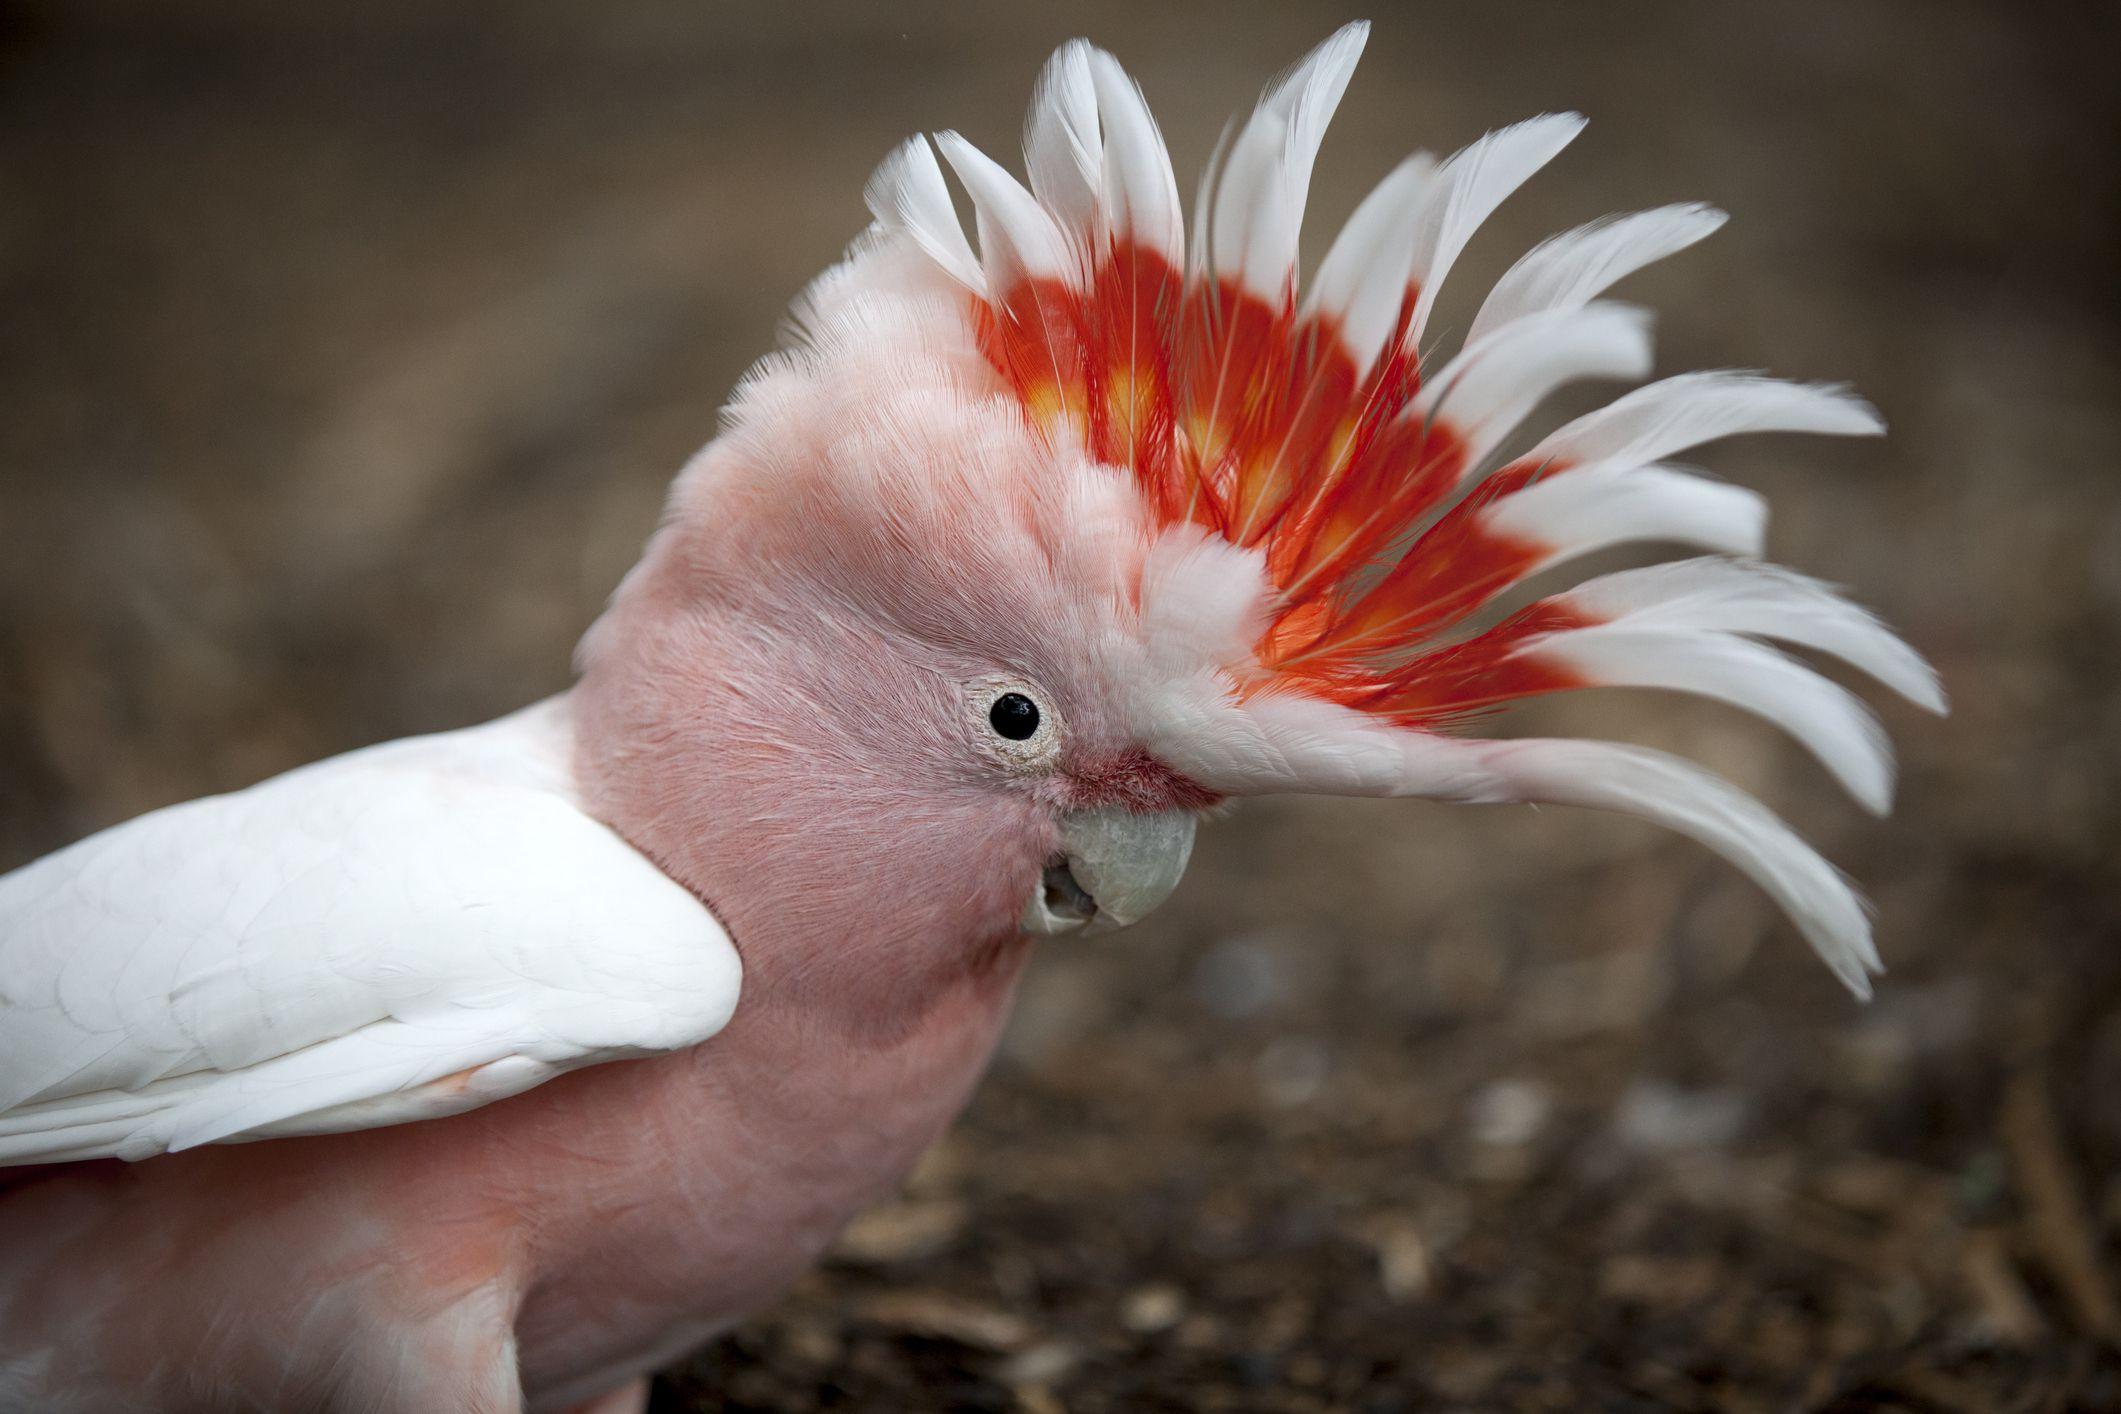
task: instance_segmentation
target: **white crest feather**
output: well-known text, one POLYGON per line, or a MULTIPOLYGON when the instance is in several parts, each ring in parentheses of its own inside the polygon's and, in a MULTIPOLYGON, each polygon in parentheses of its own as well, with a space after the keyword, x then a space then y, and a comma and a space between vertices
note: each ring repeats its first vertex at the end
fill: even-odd
POLYGON ((987 295, 987 284, 977 257, 969 244, 932 148, 925 137, 915 136, 905 141, 887 157, 872 176, 865 190, 866 204, 884 229, 908 236, 948 274, 977 294, 987 295))
POLYGON ((1366 196, 1342 228, 1319 267, 1303 307, 1306 315, 1325 314, 1338 319, 1358 376, 1368 373, 1392 334, 1408 288, 1414 258, 1418 216, 1436 174, 1436 161, 1422 152, 1403 161, 1366 196))
POLYGON ((1530 640, 1515 653, 1564 667, 1598 685, 1671 690, 1706 697, 1749 711, 1782 728, 1807 747, 1863 806, 1881 816, 1890 809, 1893 778, 1892 752, 1882 728, 1858 697, 1787 655, 1738 635, 1638 623, 1625 616, 1613 622, 1557 632, 1530 640))
POLYGON ((1090 64, 1091 46, 1079 38, 1057 49, 1039 77, 1025 125, 1024 148, 1031 190, 1068 235, 1079 240, 1097 220, 1104 184, 1098 98, 1090 64))
POLYGON ((1590 466, 1543 478, 1524 489, 1495 499, 1481 512, 1487 525, 1500 534, 1548 546, 1549 553, 1527 572, 1534 573, 1580 556, 1622 544, 1664 541, 1733 555, 1758 556, 1765 551, 1766 501, 1754 491, 1660 465, 1625 468, 1590 466))
POLYGON ((1749 876, 1775 900, 1830 969, 1859 999, 1871 996, 1870 974, 1884 970, 1872 941, 1868 912, 1849 882, 1763 805, 1709 772, 1663 752, 1615 743, 1539 738, 1470 744, 1507 787, 1503 799, 1579 806, 1636 816, 1698 841, 1749 876))
POLYGON ((1077 263, 1070 258, 1069 245, 1053 218, 1015 178, 958 133, 947 131, 935 135, 943 156, 963 184, 975 207, 980 256, 991 290, 1007 290, 1025 276, 1037 278, 1070 278, 1077 263))
POLYGON ((1467 332, 1468 345, 1516 319, 1544 311, 1577 308, 1596 298, 1618 280, 1703 240, 1727 221, 1725 213, 1699 203, 1676 205, 1597 221, 1549 239, 1520 259, 1494 286, 1467 332))
POLYGON ((1585 378, 1635 379, 1645 375, 1652 364, 1648 311, 1616 303, 1597 304, 1527 315, 1466 348, 1439 372, 1408 409, 1408 416, 1437 418, 1450 424, 1468 443, 1467 468, 1477 469, 1488 454, 1543 400, 1566 383, 1585 378))
POLYGON ((1412 278, 1418 286, 1415 309, 1405 338, 1410 347, 1417 347, 1441 285, 1467 242, 1502 202, 1573 140, 1585 125, 1585 118, 1573 113, 1544 115, 1486 135, 1447 160, 1430 188, 1418 220, 1412 278))
POLYGON ((1367 22, 1356 22, 1342 27, 1302 60, 1267 93, 1232 141, 1214 186, 1207 228, 1208 250, 1215 274, 1237 278, 1250 290, 1273 303, 1293 289, 1299 234, 1316 154, 1368 36, 1367 22))
POLYGON ((1566 600, 1589 615, 1663 629, 1741 634, 1785 642, 1833 656, 1866 673, 1911 702, 1936 714, 1947 709, 1935 669, 1877 618, 1820 581, 1782 567, 1741 560, 1699 558, 1622 571, 1586 581, 1568 592, 1566 600))
POLYGON ((1580 417, 1553 433, 1528 455, 1533 459, 1559 458, 1575 462, 1601 461, 1620 466, 1645 464, 1723 437, 1748 433, 1801 432, 1836 435, 1880 435, 1885 428, 1873 408, 1847 390, 1829 385, 1796 383, 1751 373, 1710 371, 1678 375, 1635 390, 1604 408, 1580 417))
POLYGON ((1472 804, 1547 803, 1610 811, 1643 819, 1702 843, 1751 878, 1783 909, 1820 957, 1858 998, 1870 996, 1869 974, 1881 971, 1867 912, 1849 882, 1763 805, 1711 773, 1666 753, 1625 744, 1541 738, 1480 742, 1384 728, 1348 708, 1289 695, 1269 695, 1242 707, 1193 698, 1167 741, 1151 742, 1159 754, 1213 788, 1236 794, 1300 791, 1353 795, 1423 797, 1472 804))
POLYGON ((1163 254, 1176 270, 1184 261, 1184 227, 1182 203, 1165 143, 1139 88, 1110 53, 1092 49, 1088 59, 1103 129, 1105 211, 1114 235, 1126 235, 1163 254))

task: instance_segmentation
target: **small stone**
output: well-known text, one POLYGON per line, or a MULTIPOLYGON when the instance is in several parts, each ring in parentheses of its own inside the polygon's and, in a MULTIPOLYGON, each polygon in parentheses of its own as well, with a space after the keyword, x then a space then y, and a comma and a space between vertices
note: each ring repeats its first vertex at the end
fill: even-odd
POLYGON ((1182 1321, 1173 1334, 1173 1342, 1183 1349, 1196 1352, 1211 1352, 1220 1348, 1226 1338, 1222 1323, 1207 1314, 1195 1314, 1182 1321))
POLYGON ((1599 1293, 1610 1300, 1664 1308, 1691 1306, 1707 1299, 1713 1292, 1723 1269, 1707 1258, 1669 1257, 1636 1253, 1618 1253, 1604 1260, 1598 1272, 1599 1293))
POLYGON ((1726 1148, 1736 1139, 1746 1120, 1745 1099, 1733 1091, 1689 1091, 1659 1080, 1640 1080, 1629 1088, 1619 1105, 1614 1125, 1621 1140, 1633 1148, 1657 1151, 1726 1148))
POLYGON ((1194 997, 1213 1014, 1227 1020, 1241 1020, 1276 1008, 1288 991, 1287 971, 1271 939, 1253 936, 1226 939, 1214 945, 1196 962, 1190 982, 1194 997))
POLYGON ((1122 1301, 1119 1312, 1120 1324, 1134 1334, 1155 1334, 1169 1329, 1179 1323, 1186 1314, 1186 1297, 1177 1287, 1163 1283, 1154 1283, 1134 1289, 1122 1301))
POLYGON ((1523 1147, 1538 1137, 1550 1117, 1553 1105, 1551 1093, 1539 1082, 1521 1079, 1505 1079, 1488 1084, 1474 1098, 1470 1110, 1471 1135, 1479 1143, 1496 1147, 1523 1147))
POLYGON ((1044 1389, 1065 1378, 1080 1363, 1081 1355, 1076 1348, 1064 1341, 1050 1340, 1028 1347, 1010 1356, 995 1368, 996 1379, 1022 1392, 1033 1387, 1044 1389))
POLYGON ((1298 1343, 1310 1328, 1313 1312, 1303 1298, 1292 1293, 1281 1296, 1272 1301, 1254 1324, 1252 1331, 1252 1344, 1263 1350, 1282 1351, 1298 1343))
POLYGON ((861 1317, 877 1325, 986 1350, 1014 1351, 1032 1340, 1033 1329, 1019 1317, 940 1292, 912 1290, 883 1293, 862 1304, 861 1317))
POLYGON ((1275 1039, 1260 1054, 1255 1063, 1255 1070, 1265 1097, 1273 1104, 1285 1108, 1300 1106, 1315 1098, 1331 1072, 1332 1064, 1331 1054, 1323 1043, 1311 1038, 1287 1036, 1275 1039))
POLYGON ((1510 1357, 1506 1352, 1468 1347, 1440 1350, 1430 1357, 1424 1373, 1434 1390, 1446 1400, 1467 1403, 1481 1402, 1509 1365, 1510 1357))
POLYGON ((1382 1214, 1363 1224, 1357 1234, 1372 1248, 1377 1260, 1380 1284, 1387 1297, 1395 1301, 1407 1301, 1419 1298, 1427 1292, 1433 1280, 1433 1269, 1428 1242, 1412 1219, 1402 1214, 1382 1214))
POLYGON ((955 1191, 959 1186, 971 1161, 961 1140, 952 1135, 947 1134, 925 1149, 904 1185, 904 1193, 908 1198, 939 1196, 955 1191))
POLYGON ((822 1325, 799 1323, 790 1325, 783 1333, 784 1350, 790 1358, 799 1363, 815 1367, 832 1367, 840 1361, 844 1346, 836 1332, 822 1325))
POLYGON ((1066 1414, 1066 1407, 1053 1391, 1042 1385, 1027 1385, 1014 1389, 1016 1408, 1024 1414, 1066 1414))
POLYGON ((842 1233, 831 1251, 833 1260, 859 1266, 877 1266, 908 1262, 936 1255, 948 1248, 966 1223, 966 1205, 952 1198, 887 1203, 858 1215, 842 1233))

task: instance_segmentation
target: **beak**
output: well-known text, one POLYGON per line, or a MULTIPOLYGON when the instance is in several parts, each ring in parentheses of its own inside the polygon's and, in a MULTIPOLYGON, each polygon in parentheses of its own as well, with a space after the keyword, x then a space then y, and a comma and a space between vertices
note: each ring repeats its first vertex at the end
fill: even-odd
POLYGON ((1024 933, 1035 935, 1108 932, 1139 921, 1166 899, 1184 874, 1195 834, 1195 814, 1181 810, 1145 813, 1100 809, 1074 813, 1062 819, 1060 853, 1048 866, 1027 901, 1019 922, 1024 933))

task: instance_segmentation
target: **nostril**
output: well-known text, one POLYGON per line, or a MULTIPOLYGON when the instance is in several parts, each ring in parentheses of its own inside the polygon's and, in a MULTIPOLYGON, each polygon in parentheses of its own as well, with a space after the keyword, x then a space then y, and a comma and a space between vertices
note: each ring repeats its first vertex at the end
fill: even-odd
POLYGON ((1048 864, 1043 871, 1043 896, 1046 909, 1055 916, 1089 921, 1096 912, 1096 901, 1076 880, 1065 856, 1048 864))

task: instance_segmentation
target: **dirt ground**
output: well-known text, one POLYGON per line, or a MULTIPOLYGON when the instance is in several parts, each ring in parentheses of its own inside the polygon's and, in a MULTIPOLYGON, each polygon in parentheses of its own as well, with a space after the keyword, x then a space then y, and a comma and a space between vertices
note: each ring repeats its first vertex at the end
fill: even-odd
MULTIPOLYGON (((1776 558, 1855 587, 1940 664, 1956 711, 1942 724, 1885 703, 1906 767, 1896 815, 1867 820, 1794 748, 1736 713, 1624 693, 1552 705, 1526 721, 1680 747, 1762 792, 1870 889, 1889 973, 1869 1008, 1850 1002, 1755 891, 1694 847, 1595 816, 1331 801, 1263 802, 1214 827, 1173 903, 1132 935, 1046 950, 987 1084, 899 1200, 857 1222, 823 1272, 658 1385, 656 1410, 2121 1409, 2121 523, 2114 9, 1898 0, 1387 8, 1321 163, 1316 230, 1401 155, 1559 106, 1587 112, 1590 131, 1477 242, 1444 319, 1535 238, 1605 211, 1702 197, 1737 216, 1710 244, 1625 288, 1660 309, 1661 367, 1746 366, 1854 382, 1894 424, 1885 443, 1732 445, 1706 461, 1774 499, 1776 558)), ((1087 32, 1137 68, 1189 184, 1224 115, 1350 12, 1312 5, 883 8, 861 5, 83 3, 5 3, 0 31, 0 867, 130 814, 382 737, 474 721, 566 684, 568 649, 652 527, 661 491, 793 294, 859 228, 865 172, 906 131, 951 126, 1006 152, 1037 64, 1056 41, 1087 32)))

